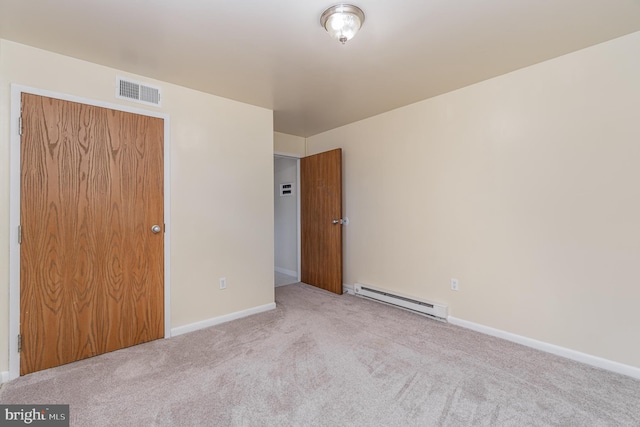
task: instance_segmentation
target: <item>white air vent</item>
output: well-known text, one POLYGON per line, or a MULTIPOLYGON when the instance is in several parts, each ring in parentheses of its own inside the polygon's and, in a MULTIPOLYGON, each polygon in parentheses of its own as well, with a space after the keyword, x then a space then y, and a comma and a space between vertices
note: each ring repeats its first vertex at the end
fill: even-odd
POLYGON ((371 286, 354 283, 354 291, 355 295, 363 297, 399 307, 411 311, 433 318, 437 320, 446 321, 448 311, 447 306, 434 303, 402 295, 385 290, 373 288, 371 286))
POLYGON ((161 91, 159 87, 155 87, 128 79, 117 77, 116 86, 116 98, 129 100, 144 104, 156 106, 161 106, 161 91))

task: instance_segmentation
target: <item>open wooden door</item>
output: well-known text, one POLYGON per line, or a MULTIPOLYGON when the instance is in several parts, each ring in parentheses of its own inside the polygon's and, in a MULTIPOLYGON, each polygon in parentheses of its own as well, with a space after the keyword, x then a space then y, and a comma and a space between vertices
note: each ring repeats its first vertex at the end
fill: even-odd
POLYGON ((342 295, 342 149, 336 149, 327 152, 305 157, 300 160, 301 246, 301 281, 308 284, 342 295))
POLYGON ((20 371, 22 375, 163 337, 164 333, 164 270, 163 153, 164 123, 161 119, 23 93, 22 102, 21 176, 20 325, 21 343, 20 371))

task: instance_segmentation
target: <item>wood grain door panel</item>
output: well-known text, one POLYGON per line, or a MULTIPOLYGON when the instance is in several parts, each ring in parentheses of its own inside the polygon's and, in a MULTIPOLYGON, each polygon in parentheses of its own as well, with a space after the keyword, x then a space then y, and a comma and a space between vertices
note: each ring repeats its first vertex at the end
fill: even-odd
POLYGON ((300 162, 301 240, 301 280, 305 283, 342 295, 342 225, 333 223, 333 220, 342 218, 342 153, 341 148, 326 152, 302 158, 300 162))
POLYGON ((159 338, 164 335, 164 233, 154 234, 150 231, 153 224, 163 225, 163 145, 164 125, 161 119, 28 94, 22 94, 23 133, 21 143, 21 286, 20 290, 22 351, 20 360, 22 375, 159 338))

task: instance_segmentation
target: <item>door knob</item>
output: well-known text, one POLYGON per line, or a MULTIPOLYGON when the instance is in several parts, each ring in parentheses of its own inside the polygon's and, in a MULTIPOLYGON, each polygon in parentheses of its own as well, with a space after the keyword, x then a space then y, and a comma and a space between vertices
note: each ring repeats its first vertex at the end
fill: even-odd
POLYGON ((161 226, 157 225, 153 225, 151 228, 151 231, 155 234, 160 233, 162 229, 161 226))

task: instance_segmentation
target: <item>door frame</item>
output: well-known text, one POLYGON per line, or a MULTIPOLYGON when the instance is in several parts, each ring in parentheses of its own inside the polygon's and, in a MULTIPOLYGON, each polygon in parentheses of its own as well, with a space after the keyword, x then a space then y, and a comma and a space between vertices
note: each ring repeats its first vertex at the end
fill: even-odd
POLYGON ((20 331, 20 246, 18 242, 18 227, 20 223, 21 188, 20 184, 21 176, 19 120, 21 113, 21 98, 23 93, 47 97, 146 116, 164 119, 164 145, 163 149, 164 173, 164 222, 165 226, 164 241, 164 339, 170 338, 171 334, 170 319, 170 228, 170 116, 165 113, 96 100, 11 83, 10 132, 10 191, 9 200, 10 214, 9 222, 10 226, 9 241, 9 271, 10 275, 9 292, 9 380, 19 377, 20 369, 20 353, 18 353, 18 338, 20 331))
POLYGON ((301 211, 300 196, 300 159, 305 156, 296 155, 274 151, 273 158, 287 158, 296 160, 296 182, 295 186, 296 200, 296 211, 297 233, 297 280, 300 281, 301 279, 301 229, 300 215, 301 211))

